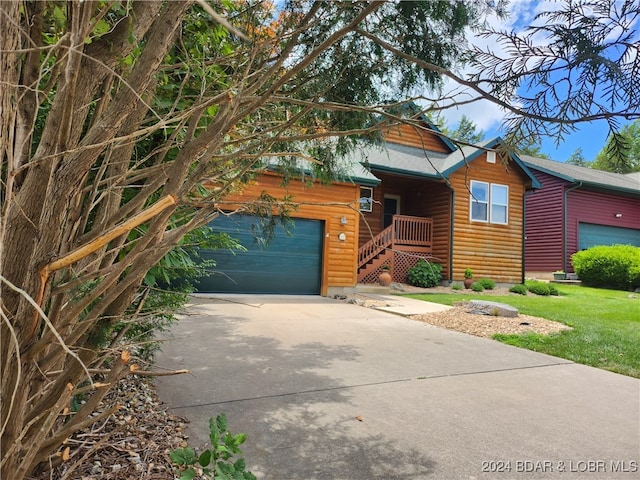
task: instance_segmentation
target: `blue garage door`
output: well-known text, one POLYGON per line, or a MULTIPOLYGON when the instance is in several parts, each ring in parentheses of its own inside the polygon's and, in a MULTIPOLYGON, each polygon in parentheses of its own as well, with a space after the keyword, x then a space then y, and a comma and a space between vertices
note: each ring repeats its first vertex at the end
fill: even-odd
POLYGON ((587 223, 579 223, 579 250, 587 249, 592 246, 599 245, 630 244, 628 245, 640 246, 640 230, 625 228, 599 225, 587 223))
POLYGON ((216 261, 215 273, 199 282, 197 288, 199 292, 303 294, 319 294, 321 287, 322 246, 324 229, 322 221, 303 219, 294 219, 293 224, 287 226, 288 233, 279 224, 272 242, 265 246, 257 217, 248 215, 234 215, 227 217, 220 216, 208 225, 216 231, 227 233, 246 248, 247 252, 232 253, 227 250, 206 251, 202 252, 203 258, 210 258, 216 261))

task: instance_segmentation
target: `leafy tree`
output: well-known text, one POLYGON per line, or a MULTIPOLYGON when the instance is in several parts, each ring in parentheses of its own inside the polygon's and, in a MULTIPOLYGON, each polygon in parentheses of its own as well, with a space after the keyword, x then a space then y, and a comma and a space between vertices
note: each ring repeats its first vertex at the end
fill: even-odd
POLYGON ((590 167, 593 165, 588 161, 584 158, 582 148, 578 147, 572 154, 566 162, 568 164, 584 167, 590 167))
POLYGON ((601 170, 624 174, 633 172, 640 171, 640 120, 636 120, 630 124, 623 126, 618 134, 609 136, 606 144, 603 148, 597 155, 592 167, 601 170))
MULTIPOLYGON (((268 162, 279 161, 286 169, 301 159, 316 159, 319 173, 330 176, 336 156, 354 145, 353 135, 376 142, 376 130, 400 120, 393 110, 412 89, 437 89, 440 74, 385 50, 358 31, 394 42, 409 53, 451 69, 463 55, 465 28, 479 25, 484 6, 475 2, 317 2, 293 1, 278 5, 244 0, 223 0, 212 6, 202 0, 145 2, 0 2, 0 71, 3 77, 0 92, 0 199, 0 289, 2 305, 0 331, 2 456, 0 476, 17 480, 72 456, 63 443, 73 432, 110 414, 90 415, 112 385, 123 376, 137 371, 129 352, 116 343, 128 323, 130 332, 158 314, 148 310, 164 300, 151 297, 174 267, 193 269, 186 259, 183 238, 214 219, 224 196, 239 190, 268 162), (68 410, 75 396, 91 393, 89 400, 76 411, 68 410), (108 372, 100 383, 89 373, 94 367, 108 372), (370 122, 382 115, 387 122, 370 122)), ((287 213, 291 200, 266 197, 239 209, 273 218, 287 213)))
MULTIPOLYGON (((638 119, 640 70, 636 25, 640 10, 637 1, 564 2, 521 38, 510 32, 488 32, 507 47, 504 56, 466 48, 466 28, 483 29, 483 14, 502 10, 502 2, 465 0, 417 2, 317 2, 293 0, 275 5, 250 0, 192 1, 0 2, 0 159, 0 302, 1 413, 2 453, 0 476, 17 480, 71 457, 64 440, 75 431, 108 415, 89 416, 112 384, 135 369, 128 351, 101 348, 104 341, 117 337, 116 327, 141 299, 151 270, 189 233, 216 217, 221 199, 239 189, 268 162, 290 167, 301 159, 315 159, 318 173, 330 177, 337 157, 355 145, 356 138, 371 142, 379 141, 377 130, 401 121, 420 127, 418 113, 401 118, 396 108, 410 97, 439 105, 441 78, 448 77, 476 94, 448 98, 448 107, 487 98, 511 112, 508 127, 523 138, 548 134, 561 136, 582 121, 606 120, 614 133, 619 119, 638 119), (470 78, 457 76, 459 60, 474 63, 478 74, 470 78), (73 396, 93 392, 77 412, 69 411, 73 396), (88 369, 108 366, 104 382, 94 381, 88 369), (556 82, 549 72, 567 74, 556 82), (518 93, 521 86, 529 87, 526 96, 518 93)), ((254 213, 285 215, 291 201, 266 197, 240 209, 254 213)))

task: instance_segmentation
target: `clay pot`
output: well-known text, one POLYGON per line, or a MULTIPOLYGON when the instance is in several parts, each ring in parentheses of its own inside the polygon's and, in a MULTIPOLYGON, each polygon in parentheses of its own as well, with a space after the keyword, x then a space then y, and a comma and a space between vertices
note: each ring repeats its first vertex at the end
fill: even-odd
POLYGON ((388 286, 392 283, 392 278, 389 272, 387 271, 383 271, 379 276, 379 285, 384 286, 388 286))
POLYGON ((465 278, 463 283, 466 289, 470 289, 472 284, 474 283, 474 282, 473 278, 465 278))

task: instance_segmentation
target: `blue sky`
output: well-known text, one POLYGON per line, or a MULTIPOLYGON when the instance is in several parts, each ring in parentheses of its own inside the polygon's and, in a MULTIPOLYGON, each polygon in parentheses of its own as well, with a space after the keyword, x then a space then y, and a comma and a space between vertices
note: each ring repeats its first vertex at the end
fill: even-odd
MULTIPOLYGON (((604 122, 600 122, 580 124, 576 132, 566 136, 562 142, 556 145, 556 139, 542 137, 542 151, 554 160, 565 161, 575 152, 577 148, 582 148, 583 157, 587 160, 593 160, 599 151, 604 147, 609 131, 608 125, 604 122)), ((499 107, 487 101, 480 101, 474 103, 443 111, 442 114, 450 128, 455 128, 461 117, 465 115, 473 121, 485 134, 486 138, 505 135, 500 127, 505 115, 499 107)), ((495 27, 505 30, 523 31, 523 27, 532 23, 536 14, 558 8, 559 3, 555 1, 541 0, 512 0, 509 6, 510 17, 506 19, 490 18, 489 22, 495 27)), ((491 39, 470 38, 470 42, 499 52, 503 48, 491 39)), ((445 87, 445 92, 453 90, 460 90, 455 84, 450 84, 445 87)), ((544 43, 544 39, 539 40, 544 43)))

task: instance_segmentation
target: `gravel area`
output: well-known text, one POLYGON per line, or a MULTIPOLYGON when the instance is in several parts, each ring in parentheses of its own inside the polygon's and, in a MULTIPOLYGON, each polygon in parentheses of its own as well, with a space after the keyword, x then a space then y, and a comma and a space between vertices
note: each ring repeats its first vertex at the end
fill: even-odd
POLYGON ((121 380, 104 399, 98 411, 102 411, 112 405, 117 404, 121 407, 114 415, 73 435, 66 443, 64 447, 69 447, 69 459, 60 465, 34 478, 38 480, 120 480, 126 479, 147 480, 173 480, 177 478, 168 453, 174 449, 186 446, 188 442, 185 432, 186 426, 185 420, 168 412, 166 406, 158 402, 153 386, 148 379, 132 375, 121 380))
MULTIPOLYGON (((489 338, 496 334, 522 334, 530 332, 546 335, 557 333, 571 328, 561 323, 537 317, 520 314, 514 318, 476 314, 469 313, 465 302, 461 302, 447 311, 411 316, 410 318, 443 328, 477 336, 489 338)), ((430 293, 461 294, 487 297, 486 300, 490 301, 492 296, 518 296, 518 294, 510 293, 508 287, 499 286, 492 290, 486 290, 480 293, 469 290, 453 290, 449 287, 435 287, 426 289, 402 284, 392 284, 392 293, 430 293)), ((384 302, 370 298, 365 294, 357 294, 347 297, 347 301, 371 308, 384 306, 384 302)))
POLYGON ((557 333, 564 330, 570 330, 571 328, 561 323, 537 317, 520 314, 514 318, 475 314, 469 313, 465 305, 459 305, 446 311, 409 317, 436 326, 482 337, 492 338, 494 334, 522 334, 530 332, 546 335, 557 333))

